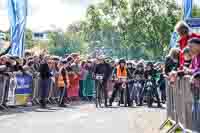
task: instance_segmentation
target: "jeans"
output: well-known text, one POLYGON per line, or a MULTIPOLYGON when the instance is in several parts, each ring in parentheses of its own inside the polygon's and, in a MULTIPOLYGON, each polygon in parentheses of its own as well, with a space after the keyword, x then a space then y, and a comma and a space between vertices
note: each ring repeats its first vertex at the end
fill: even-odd
POLYGON ((44 107, 46 106, 46 99, 48 96, 49 89, 50 83, 50 79, 41 79, 40 82, 40 87, 41 101, 41 106, 44 107))
POLYGON ((60 89, 59 87, 60 92, 59 103, 60 105, 64 105, 65 97, 67 97, 67 88, 65 87, 61 87, 60 89))
MULTIPOLYGON (((101 85, 101 87, 99 88, 103 89, 99 91, 103 91, 104 95, 105 103, 106 106, 107 104, 108 95, 107 88, 107 82, 105 79, 101 84, 99 81, 95 81, 95 88, 97 88, 97 85, 101 85)), ((100 96, 97 96, 98 99, 100 96)))

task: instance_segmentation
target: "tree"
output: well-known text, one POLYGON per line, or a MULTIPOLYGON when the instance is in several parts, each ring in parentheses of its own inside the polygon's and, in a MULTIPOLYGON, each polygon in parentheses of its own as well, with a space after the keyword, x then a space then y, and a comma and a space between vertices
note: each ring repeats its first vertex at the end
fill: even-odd
POLYGON ((72 24, 68 27, 68 28, 66 32, 50 32, 49 35, 49 41, 50 39, 48 46, 50 47, 48 47, 50 54, 62 56, 65 54, 68 54, 76 52, 80 52, 81 54, 85 54, 87 47, 87 43, 86 43, 82 40, 80 26, 79 22, 77 22, 72 24))
POLYGON ((198 17, 199 19, 200 15, 200 9, 199 5, 194 5, 193 7, 192 16, 194 17, 198 17))
MULTIPOLYGON (((176 0, 106 0, 102 2, 88 7, 85 20, 80 21, 73 23, 67 28, 65 32, 56 31, 49 33, 49 41, 47 46, 51 54, 62 55, 66 53, 77 52, 79 51, 84 54, 89 53, 93 53, 95 50, 100 49, 107 51, 106 55, 112 56, 132 58, 136 58, 155 59, 163 57, 168 50, 169 49, 168 45, 170 40, 171 34, 174 30, 174 26, 178 20, 181 16, 181 11, 180 7, 176 4, 176 0)), ((31 31, 29 31, 27 35, 27 46, 32 47, 31 31)))
POLYGON ((91 50, 98 46, 97 44, 92 42, 100 41, 100 47, 111 48, 115 51, 114 55, 130 57, 135 57, 142 56, 151 58, 155 58, 159 57, 164 56, 165 52, 168 48, 169 40, 175 24, 180 17, 181 11, 174 0, 137 0, 105 0, 105 1, 97 5, 90 6, 88 9, 86 23, 83 33, 87 34, 85 40, 89 42, 91 50))
POLYGON ((31 49, 30 48, 34 47, 34 42, 32 37, 33 35, 32 31, 30 29, 26 29, 25 36, 25 48, 31 49))

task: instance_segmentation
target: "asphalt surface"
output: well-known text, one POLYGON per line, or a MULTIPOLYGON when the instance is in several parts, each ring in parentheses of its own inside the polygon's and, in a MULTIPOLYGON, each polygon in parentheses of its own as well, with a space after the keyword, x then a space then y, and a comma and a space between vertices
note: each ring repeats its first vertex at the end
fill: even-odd
POLYGON ((120 107, 104 108, 96 109, 94 104, 86 104, 72 105, 65 108, 52 107, 49 109, 40 109, 37 107, 31 107, 12 109, 8 113, 2 112, 0 114, 0 133, 159 133, 159 127, 166 117, 166 110, 164 109, 142 107, 130 108, 120 107))

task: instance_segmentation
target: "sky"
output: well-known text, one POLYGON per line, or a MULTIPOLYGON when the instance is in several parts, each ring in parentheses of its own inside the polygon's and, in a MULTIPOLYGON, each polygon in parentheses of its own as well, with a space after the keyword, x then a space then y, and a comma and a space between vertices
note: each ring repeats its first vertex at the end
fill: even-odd
MULTIPOLYGON (((34 31, 41 31, 48 30, 52 29, 52 27, 64 30, 66 29, 68 25, 81 19, 84 19, 87 7, 91 4, 94 4, 104 0, 28 0, 28 10, 27 27, 34 31)), ((0 30, 4 30, 5 31, 9 29, 8 13, 7 8, 7 1, 9 0, 0 0, 0 30)), ((182 0, 175 0, 180 4, 181 4, 182 0)), ((193 1, 199 2, 200 0, 195 0, 193 1)))
MULTIPOLYGON (((84 18, 86 11, 87 7, 91 4, 94 4, 103 0, 28 0, 28 10, 27 27, 34 31, 39 31, 48 30, 54 27, 64 30, 66 29, 68 25, 79 20, 84 18)), ((0 30, 4 30, 4 31, 9 29, 8 13, 7 8, 7 0, 0 0, 0 30)))

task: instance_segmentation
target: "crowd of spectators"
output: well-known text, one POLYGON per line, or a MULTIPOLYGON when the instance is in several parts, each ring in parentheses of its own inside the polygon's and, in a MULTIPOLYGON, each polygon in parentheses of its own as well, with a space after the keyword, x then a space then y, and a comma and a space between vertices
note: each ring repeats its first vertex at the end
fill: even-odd
MULTIPOLYGON (((12 72, 21 72, 26 74, 30 74, 34 77, 40 77, 40 82, 41 98, 40 102, 42 107, 46 107, 46 98, 48 94, 47 92, 49 87, 49 80, 53 81, 60 94, 59 102, 59 106, 65 107, 64 97, 83 97, 83 89, 90 90, 87 95, 92 97, 95 89, 94 73, 100 73, 102 72, 106 74, 104 80, 107 81, 112 78, 112 74, 114 70, 117 66, 119 62, 116 60, 112 60, 111 58, 107 57, 102 60, 102 57, 96 58, 82 58, 78 53, 74 53, 61 57, 49 55, 44 52, 38 56, 31 52, 26 52, 24 58, 14 57, 7 54, 3 54, 0 58, 0 75, 12 76, 12 72)), ((146 66, 143 60, 138 61, 127 61, 128 76, 129 80, 135 78, 137 74, 141 79, 145 79, 145 74, 146 66)), ((164 70, 162 65, 160 63, 156 63, 152 66, 160 73, 164 70)), ((109 83, 105 82, 105 86, 108 90, 112 90, 113 85, 109 82, 109 83)), ((157 79, 160 79, 159 75, 157 79)), ((6 105, 6 99, 4 103, 6 105)))
POLYGON ((185 74, 189 75, 193 75, 193 77, 197 77, 199 75, 200 69, 200 35, 192 32, 189 27, 185 22, 181 21, 176 26, 176 30, 180 37, 179 41, 178 42, 179 46, 176 48, 172 48, 169 53, 170 54, 166 57, 165 66, 165 74, 169 76, 170 74, 173 75, 181 74, 181 75, 185 74))
MULTIPOLYGON (((76 96, 74 97, 82 96, 82 89, 85 88, 92 89, 90 88, 95 88, 95 83, 91 81, 94 77, 94 73, 104 73, 105 81, 108 81, 112 76, 113 71, 117 66, 119 62, 108 58, 104 58, 103 60, 99 58, 82 58, 79 54, 75 53, 63 56, 63 57, 48 55, 45 51, 38 56, 31 52, 26 52, 24 58, 21 58, 7 55, 10 47, 5 52, 0 55, 0 74, 3 75, 12 76, 12 72, 18 72, 27 73, 33 76, 38 76, 42 79, 40 80, 41 98, 41 106, 44 107, 46 106, 45 96, 47 95, 46 88, 49 88, 49 80, 55 81, 56 87, 60 92, 59 106, 65 106, 63 96, 76 96)), ((179 43, 179 47, 171 49, 165 60, 165 65, 156 62, 149 64, 142 60, 127 61, 126 64, 128 71, 127 75, 129 79, 147 79, 148 75, 152 75, 161 91, 165 93, 165 85, 164 74, 172 77, 178 74, 184 74, 193 75, 194 78, 198 78, 200 74, 200 35, 191 32, 189 26, 184 22, 179 22, 176 27, 176 31, 179 33, 180 37, 179 43), (150 70, 148 70, 150 66, 150 70)), ((105 82, 103 86, 109 89, 112 85, 109 85, 105 82)), ((165 95, 166 94, 162 93, 164 96, 162 96, 162 100, 166 100, 165 95)))

